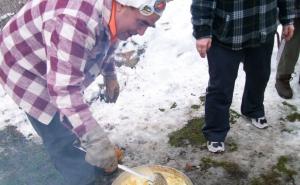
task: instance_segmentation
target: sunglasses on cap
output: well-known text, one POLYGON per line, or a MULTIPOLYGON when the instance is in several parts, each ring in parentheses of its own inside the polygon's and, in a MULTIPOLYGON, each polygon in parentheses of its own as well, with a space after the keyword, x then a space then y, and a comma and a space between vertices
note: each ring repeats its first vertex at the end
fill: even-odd
POLYGON ((151 14, 155 13, 160 16, 162 15, 162 13, 164 10, 166 6, 166 0, 153 0, 150 4, 146 4, 141 6, 139 10, 140 10, 141 14, 145 15, 146 16, 153 15, 151 14))

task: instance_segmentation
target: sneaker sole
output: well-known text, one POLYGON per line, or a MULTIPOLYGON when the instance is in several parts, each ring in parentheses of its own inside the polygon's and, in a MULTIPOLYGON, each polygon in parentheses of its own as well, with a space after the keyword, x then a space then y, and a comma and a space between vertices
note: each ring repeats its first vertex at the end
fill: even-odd
POLYGON ((247 121, 251 123, 251 125, 252 125, 259 129, 266 129, 270 126, 267 124, 265 124, 265 126, 256 125, 256 124, 252 122, 251 118, 248 117, 244 115, 242 115, 242 119, 243 118, 247 121))
POLYGON ((267 124, 262 125, 258 125, 256 124, 251 121, 251 124, 255 126, 257 128, 261 129, 265 129, 269 127, 269 125, 267 124))
POLYGON ((224 150, 214 150, 208 149, 208 151, 212 153, 216 153, 217 154, 218 153, 222 153, 226 151, 224 150))
POLYGON ((216 149, 212 147, 209 147, 207 146, 208 151, 212 153, 221 153, 225 152, 225 148, 223 149, 216 149))

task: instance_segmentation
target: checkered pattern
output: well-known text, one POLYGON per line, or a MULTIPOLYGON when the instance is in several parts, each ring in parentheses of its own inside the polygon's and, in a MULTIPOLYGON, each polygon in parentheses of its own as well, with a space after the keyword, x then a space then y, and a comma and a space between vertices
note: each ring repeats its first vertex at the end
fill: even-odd
POLYGON ((52 119, 55 113, 59 112, 67 117, 75 128, 83 125, 90 125, 97 124, 88 106, 83 98, 82 92, 100 73, 106 76, 115 77, 115 71, 114 64, 109 58, 115 48, 115 44, 110 44, 110 37, 107 25, 110 15, 111 0, 90 0, 31 0, 11 19, 3 29, 0 35, 0 82, 6 91, 23 110, 41 122, 48 124, 52 119))
POLYGON ((295 0, 296 16, 296 18, 300 18, 300 0, 295 0))
POLYGON ((192 22, 194 30, 194 35, 196 39, 207 37, 213 37, 223 45, 231 49, 236 50, 242 49, 246 47, 250 47, 257 46, 262 43, 266 43, 268 40, 272 39, 277 28, 277 18, 278 13, 277 8, 279 9, 279 20, 284 25, 292 23, 294 17, 293 6, 294 0, 258 0, 260 1, 247 0, 193 0, 191 8, 192 18, 192 22))

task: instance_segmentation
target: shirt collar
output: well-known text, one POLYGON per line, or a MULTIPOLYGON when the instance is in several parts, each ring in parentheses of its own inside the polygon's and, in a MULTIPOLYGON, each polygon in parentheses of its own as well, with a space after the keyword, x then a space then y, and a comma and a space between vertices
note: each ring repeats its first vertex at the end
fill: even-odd
POLYGON ((105 30, 109 36, 110 39, 112 43, 117 43, 118 41, 118 39, 116 37, 116 31, 114 27, 113 29, 110 28, 113 24, 115 28, 115 26, 115 18, 112 11, 113 3, 117 3, 116 2, 112 2, 116 0, 98 0, 96 3, 97 9, 102 16, 102 21, 101 23, 105 30))

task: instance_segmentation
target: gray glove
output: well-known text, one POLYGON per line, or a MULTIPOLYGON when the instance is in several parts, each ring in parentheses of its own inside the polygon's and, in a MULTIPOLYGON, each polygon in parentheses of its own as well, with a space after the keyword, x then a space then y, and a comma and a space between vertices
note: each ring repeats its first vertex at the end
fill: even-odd
POLYGON ((80 139, 81 143, 81 147, 85 149, 86 153, 85 160, 90 164, 94 166, 96 166, 103 169, 108 172, 112 172, 113 171, 117 168, 117 164, 118 164, 116 155, 114 147, 100 126, 99 126, 84 134, 80 139))

